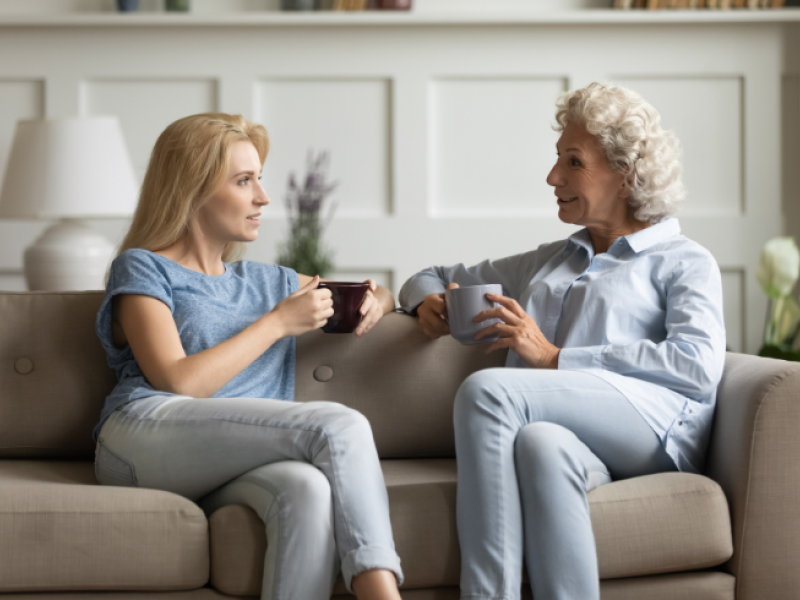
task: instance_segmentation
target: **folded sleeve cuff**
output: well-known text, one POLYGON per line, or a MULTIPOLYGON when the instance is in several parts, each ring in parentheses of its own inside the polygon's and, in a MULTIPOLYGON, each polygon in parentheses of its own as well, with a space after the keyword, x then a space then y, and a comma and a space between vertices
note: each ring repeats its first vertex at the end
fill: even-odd
POLYGON ((414 316, 417 316, 417 309, 428 295, 438 293, 443 293, 445 289, 440 280, 429 277, 415 277, 410 280, 404 286, 400 293, 399 300, 401 305, 398 310, 414 316))
POLYGON ((407 306, 401 306, 396 309, 397 311, 416 317, 418 307, 422 304, 420 302, 416 304, 405 305, 407 306))
POLYGON ((558 366, 559 370, 603 369, 602 354, 604 346, 594 346, 592 347, 566 348, 560 350, 558 366))

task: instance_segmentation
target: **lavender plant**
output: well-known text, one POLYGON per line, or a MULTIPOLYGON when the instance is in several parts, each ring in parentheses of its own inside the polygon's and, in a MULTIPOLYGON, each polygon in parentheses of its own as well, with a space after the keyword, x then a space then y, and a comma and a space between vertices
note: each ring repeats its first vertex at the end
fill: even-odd
POLYGON ((338 182, 330 183, 326 180, 330 153, 323 151, 315 156, 313 151, 309 151, 307 158, 307 173, 301 188, 297 183, 294 172, 289 174, 287 194, 285 198, 290 224, 290 238, 280 245, 277 263, 292 268, 297 272, 311 276, 318 275, 325 277, 333 268, 332 252, 322 244, 322 234, 332 218, 336 206, 331 204, 323 221, 322 214, 322 204, 337 186, 338 182))

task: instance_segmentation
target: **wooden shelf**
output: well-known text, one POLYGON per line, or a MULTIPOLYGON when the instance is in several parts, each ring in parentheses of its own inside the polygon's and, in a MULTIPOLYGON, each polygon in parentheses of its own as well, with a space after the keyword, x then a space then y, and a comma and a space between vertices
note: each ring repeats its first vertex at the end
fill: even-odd
POLYGON ((48 15, 34 14, 0 14, 0 27, 269 27, 292 26, 334 27, 339 26, 427 26, 534 25, 622 25, 709 24, 786 23, 800 22, 800 7, 769 10, 662 10, 658 11, 630 10, 520 11, 497 12, 476 10, 459 13, 397 12, 382 11, 358 13, 336 12, 312 12, 304 13, 275 11, 226 13, 173 13, 143 12, 130 14, 110 13, 79 13, 48 15))

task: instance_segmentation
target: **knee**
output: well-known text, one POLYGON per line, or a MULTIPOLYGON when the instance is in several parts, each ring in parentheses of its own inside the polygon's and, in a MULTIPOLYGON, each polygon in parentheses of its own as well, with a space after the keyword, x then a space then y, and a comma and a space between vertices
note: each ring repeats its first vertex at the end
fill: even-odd
POLYGON ((299 462, 286 462, 287 471, 280 484, 279 500, 281 505, 302 508, 299 512, 307 515, 324 513, 332 507, 332 493, 329 481, 319 469, 309 463, 299 462))
POLYGON ((514 446, 516 462, 519 470, 532 470, 538 475, 550 472, 563 472, 575 464, 572 447, 577 439, 574 433, 562 426, 549 422, 540 421, 528 425, 522 428, 517 435, 514 446))
POLYGON ((331 486, 326 476, 315 466, 304 461, 292 460, 285 460, 260 466, 242 475, 202 500, 203 507, 209 515, 220 507, 232 504, 243 504, 253 509, 266 524, 277 520, 297 526, 303 523, 313 524, 326 523, 330 518, 333 504, 331 486))
POLYGON ((456 394, 454 405, 454 419, 457 431, 475 421, 497 414, 498 410, 502 410, 508 406, 507 398, 501 393, 502 387, 499 381, 503 374, 503 368, 478 371, 468 376, 460 386, 456 394))
POLYGON ((351 439, 368 440, 371 442, 373 438, 371 426, 368 420, 363 414, 356 410, 340 404, 334 403, 329 403, 327 416, 324 431, 327 436, 344 437, 351 439))

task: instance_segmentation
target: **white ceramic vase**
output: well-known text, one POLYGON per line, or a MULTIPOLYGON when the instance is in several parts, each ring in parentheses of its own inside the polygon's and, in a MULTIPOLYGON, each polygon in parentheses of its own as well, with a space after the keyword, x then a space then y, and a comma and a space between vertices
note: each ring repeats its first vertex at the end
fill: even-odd
POLYGON ((28 290, 72 291, 83 290, 105 290, 105 274, 111 260, 114 249, 113 245, 102 235, 76 219, 63 219, 46 230, 24 253, 24 266, 28 290))

